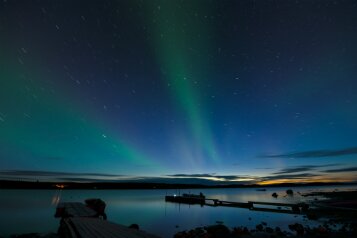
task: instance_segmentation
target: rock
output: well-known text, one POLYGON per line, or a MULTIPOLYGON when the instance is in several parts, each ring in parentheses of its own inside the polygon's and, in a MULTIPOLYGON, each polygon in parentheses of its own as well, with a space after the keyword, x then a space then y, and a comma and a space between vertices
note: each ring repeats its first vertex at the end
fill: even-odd
POLYGON ((175 238, 197 238, 204 237, 206 233, 205 232, 201 227, 200 227, 193 229, 187 232, 185 231, 177 233, 174 237, 175 238))
POLYGON ((187 234, 186 231, 182 231, 184 232, 179 232, 174 235, 174 238, 184 238, 189 236, 187 234))
POLYGON ((139 225, 137 224, 131 224, 129 227, 129 228, 139 230, 139 225))
POLYGON ((345 224, 344 226, 343 226, 338 230, 341 232, 347 232, 347 229, 345 228, 347 228, 345 224))
POLYGON ((297 235, 300 236, 304 235, 304 230, 305 232, 303 225, 299 224, 300 223, 296 223, 292 225, 289 225, 289 229, 296 232, 297 235))
POLYGON ((268 233, 272 233, 275 231, 270 227, 266 227, 265 231, 268 233))
POLYGON ((292 189, 288 189, 286 192, 287 195, 291 195, 292 197, 293 193, 293 190, 292 189))
POLYGON ((299 206, 295 205, 293 206, 292 207, 292 211, 297 212, 295 213, 300 213, 300 209, 299 206))
POLYGON ((281 228, 280 227, 276 227, 275 230, 275 234, 279 237, 284 237, 285 235, 281 230, 281 228))
POLYGON ((327 234, 328 230, 324 227, 323 226, 319 226, 316 230, 317 233, 321 235, 323 235, 327 234))
POLYGON ((272 195, 275 199, 276 198, 278 197, 278 194, 274 192, 272 195))
POLYGON ((308 219, 313 220, 317 220, 318 218, 317 214, 313 213, 308 213, 307 216, 308 219))
POLYGON ((213 237, 229 237, 230 233, 230 232, 229 228, 224 225, 220 224, 218 225, 214 225, 206 227, 205 228, 208 234, 209 234, 213 237))
POLYGON ((309 205, 305 203, 302 205, 302 206, 301 210, 305 212, 309 210, 309 205))
POLYGON ((247 227, 234 227, 232 233, 233 237, 239 237, 249 235, 250 233, 247 227))
POLYGON ((258 224, 256 227, 257 231, 263 231, 263 225, 262 224, 258 224))

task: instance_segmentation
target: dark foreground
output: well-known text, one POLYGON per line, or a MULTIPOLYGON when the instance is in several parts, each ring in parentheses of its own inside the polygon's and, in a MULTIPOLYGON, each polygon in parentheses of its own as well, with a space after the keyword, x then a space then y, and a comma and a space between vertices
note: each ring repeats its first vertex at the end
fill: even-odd
MULTIPOLYGON (((247 227, 239 226, 230 228, 222 224, 200 227, 190 230, 182 231, 175 234, 173 238, 224 238, 247 237, 332 237, 357 237, 357 216, 355 216, 357 209, 357 191, 336 191, 332 192, 323 192, 304 194, 303 196, 310 196, 314 199, 310 204, 313 208, 307 218, 321 220, 321 225, 316 227, 303 226, 302 224, 297 223, 289 225, 289 230, 285 231, 278 227, 270 227, 267 223, 263 222, 256 225, 255 229, 248 229, 247 227)), ((54 233, 48 234, 41 234, 34 233, 30 234, 12 235, 11 238, 56 238, 61 237, 54 233)))
MULTIPOLYGON (((200 227, 187 231, 180 232, 174 235, 174 238, 244 238, 255 237, 259 238, 300 237, 306 238, 319 237, 329 238, 330 237, 357 237, 357 223, 344 224, 338 229, 336 229, 335 225, 326 223, 318 227, 307 227, 297 223, 289 226, 290 231, 283 231, 278 227, 273 228, 268 226, 264 222, 257 225, 255 229, 250 230, 245 227, 235 227, 231 229, 222 224, 220 224, 204 227, 200 227)), ((52 233, 43 235, 34 233, 30 234, 14 235, 10 238, 61 238, 56 234, 52 233)))
POLYGON ((338 229, 330 224, 325 224, 318 227, 313 227, 313 228, 296 223, 291 225, 289 225, 290 231, 283 231, 278 227, 273 228, 268 226, 264 222, 257 225, 255 229, 250 230, 246 227, 235 227, 231 229, 227 227, 222 224, 205 227, 200 227, 187 231, 180 232, 175 234, 174 238, 227 238, 250 237, 265 237, 269 238, 276 237, 334 237, 357 237, 357 224, 345 224, 338 229))
POLYGON ((217 238, 256 237, 341 237, 357 237, 357 191, 334 191, 332 192, 316 192, 303 195, 304 196, 308 196, 315 197, 314 201, 310 205, 314 208, 307 214, 307 218, 312 219, 321 219, 325 220, 322 225, 315 227, 304 226, 301 224, 297 223, 289 225, 289 231, 283 231, 278 227, 269 227, 267 223, 263 222, 260 224, 256 225, 255 229, 250 230, 246 227, 241 226, 239 227, 229 228, 222 224, 219 224, 206 227, 200 227, 187 231, 183 231, 175 234, 174 238, 217 238))

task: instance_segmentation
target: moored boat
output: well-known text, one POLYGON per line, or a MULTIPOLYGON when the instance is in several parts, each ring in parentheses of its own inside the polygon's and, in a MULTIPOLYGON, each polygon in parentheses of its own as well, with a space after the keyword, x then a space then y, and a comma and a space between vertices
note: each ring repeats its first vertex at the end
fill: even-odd
POLYGON ((201 205, 205 204, 205 196, 201 193, 199 194, 182 194, 181 196, 173 195, 169 195, 165 196, 165 201, 170 202, 182 203, 193 204, 201 204, 201 205))

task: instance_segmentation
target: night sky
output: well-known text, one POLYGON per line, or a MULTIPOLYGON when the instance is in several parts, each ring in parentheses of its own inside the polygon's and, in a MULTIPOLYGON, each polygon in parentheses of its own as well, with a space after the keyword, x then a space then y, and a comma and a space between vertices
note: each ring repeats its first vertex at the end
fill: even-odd
POLYGON ((179 0, 54 1, 40 0, 0 0, 0 179, 18 178, 77 180, 113 180, 144 179, 148 181, 224 182, 253 183, 328 181, 357 181, 357 1, 353 0, 243 0, 239 1, 179 0))

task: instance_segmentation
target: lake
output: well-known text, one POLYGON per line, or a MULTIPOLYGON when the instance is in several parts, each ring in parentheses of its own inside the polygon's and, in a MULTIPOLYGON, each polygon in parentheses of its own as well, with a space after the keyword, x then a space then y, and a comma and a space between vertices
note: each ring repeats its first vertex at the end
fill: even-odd
POLYGON ((296 202, 305 201, 312 198, 305 198, 298 194, 314 191, 345 190, 356 189, 351 186, 336 186, 332 187, 301 187, 293 188, 294 196, 285 196, 287 188, 269 188, 265 191, 258 191, 254 188, 204 189, 158 190, 0 190, 0 236, 7 236, 14 234, 37 232, 41 233, 56 232, 60 221, 54 217, 57 202, 70 201, 83 201, 88 198, 100 198, 107 203, 106 212, 108 220, 125 225, 136 223, 144 230, 162 237, 172 237, 176 232, 201 226, 211 225, 221 222, 230 227, 243 225, 252 228, 263 221, 267 222, 270 227, 279 226, 283 229, 288 229, 288 225, 297 222, 308 225, 317 225, 317 221, 310 221, 299 215, 284 214, 252 211, 242 208, 215 207, 169 203, 164 202, 164 196, 181 193, 193 193, 197 194, 201 192, 208 198, 213 198, 228 201, 246 202, 251 201, 278 202, 296 202), (276 191, 280 196, 276 199, 270 195, 276 191))

